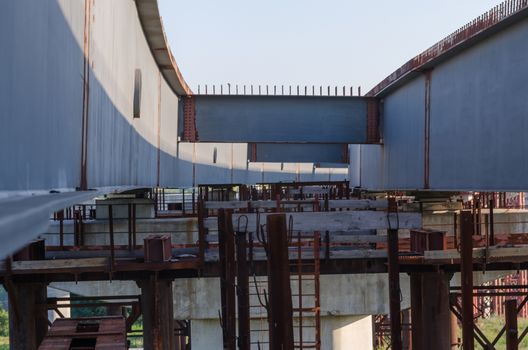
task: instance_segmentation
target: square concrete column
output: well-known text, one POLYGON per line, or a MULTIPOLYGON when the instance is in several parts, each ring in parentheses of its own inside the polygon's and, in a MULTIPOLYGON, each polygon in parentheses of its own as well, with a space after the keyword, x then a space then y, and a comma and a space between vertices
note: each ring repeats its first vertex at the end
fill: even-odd
POLYGON ((7 288, 9 291, 9 313, 10 335, 10 349, 15 350, 36 350, 44 338, 48 330, 48 323, 46 302, 47 300, 47 286, 43 283, 16 283, 7 288))
POLYGON ((173 301, 172 286, 172 280, 168 279, 159 279, 152 277, 147 280, 142 280, 137 282, 141 290, 141 305, 143 318, 144 340, 144 350, 162 350, 175 348, 174 327, 173 301))

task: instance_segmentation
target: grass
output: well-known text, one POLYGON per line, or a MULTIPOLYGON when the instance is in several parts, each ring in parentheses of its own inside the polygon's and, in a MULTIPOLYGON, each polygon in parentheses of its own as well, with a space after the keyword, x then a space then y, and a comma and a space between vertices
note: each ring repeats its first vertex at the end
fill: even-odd
MULTIPOLYGON (((504 325, 504 318, 494 316, 488 319, 479 319, 478 323, 477 325, 490 341, 494 339, 504 325)), ((528 327, 528 319, 518 318, 518 324, 519 336, 525 328, 528 327)), ((506 350, 506 340, 504 334, 498 341, 496 346, 496 350, 506 350)), ((528 339, 526 336, 519 345, 519 349, 526 350, 528 349, 528 339)), ((476 346, 479 343, 475 342, 476 346)), ((460 328, 459 333, 460 335, 460 328)))
MULTIPOLYGON (((487 319, 479 319, 477 325, 479 328, 485 335, 490 342, 492 342, 498 334, 504 325, 505 321, 503 317, 493 316, 487 319)), ((524 329, 528 327, 528 319, 518 318, 518 330, 520 336, 524 329)), ((506 339, 504 334, 498 341, 495 347, 496 350, 506 350, 506 339)), ((528 350, 528 337, 527 335, 519 345, 519 350, 528 350)), ((481 349, 481 347, 475 339, 475 349, 481 349)), ((459 326, 457 333, 459 338, 461 338, 461 329, 459 326)), ((379 347, 375 350, 385 350, 387 347, 379 347)))
POLYGON ((9 350, 9 337, 0 337, 0 350, 9 350))

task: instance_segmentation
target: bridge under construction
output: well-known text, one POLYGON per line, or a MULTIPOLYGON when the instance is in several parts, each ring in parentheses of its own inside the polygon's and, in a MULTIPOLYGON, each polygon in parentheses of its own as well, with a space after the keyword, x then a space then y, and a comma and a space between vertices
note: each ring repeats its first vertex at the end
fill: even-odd
POLYGON ((193 92, 185 81, 169 48, 156 0, 19 0, 0 3, 0 239, 0 281, 9 295, 10 349, 23 350, 50 349, 243 350, 292 349, 498 349, 503 337, 507 350, 520 349, 528 333, 518 321, 528 315, 528 213, 525 202, 528 167, 528 0, 506 0, 411 59, 368 92, 350 86, 203 85, 193 92), (482 330, 478 321, 491 315, 501 318, 502 330, 491 336, 482 330))

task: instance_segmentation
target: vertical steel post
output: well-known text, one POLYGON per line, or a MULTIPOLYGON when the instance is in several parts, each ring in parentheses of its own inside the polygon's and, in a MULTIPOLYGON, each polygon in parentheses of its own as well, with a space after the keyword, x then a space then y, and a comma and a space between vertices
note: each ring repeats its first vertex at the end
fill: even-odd
MULTIPOLYGON (((200 266, 203 266, 205 262, 205 252, 207 243, 206 240, 206 229, 204 225, 205 213, 206 215, 202 196, 200 194, 198 197, 197 209, 198 223, 198 234, 199 256, 200 266)), ((218 216, 218 220, 219 236, 220 234, 220 228, 224 226, 220 224, 220 220, 224 218, 222 217, 221 219, 220 212, 218 216)), ((222 254, 222 251, 219 247, 220 254, 222 254)))
POLYGON ((133 245, 133 249, 135 250, 137 246, 136 223, 137 221, 136 218, 136 214, 137 212, 136 207, 136 203, 133 203, 132 206, 132 233, 133 245))
POLYGON ((472 221, 473 216, 471 211, 467 210, 461 211, 460 218, 460 232, 461 254, 461 275, 462 307, 462 328, 463 350, 474 350, 474 334, 473 311, 473 264, 472 253, 473 249, 472 244, 473 244, 472 239, 474 226, 472 221))
POLYGON ((423 350, 424 348, 423 344, 422 315, 422 277, 420 273, 414 273, 410 275, 410 283, 411 305, 411 324, 412 350, 423 350))
POLYGON ((494 200, 492 197, 489 202, 489 226, 490 224, 489 231, 489 245, 491 246, 495 245, 494 228, 494 212, 493 214, 494 206, 494 200))
POLYGON ((506 330, 506 350, 518 350, 518 335, 517 312, 517 299, 510 299, 505 301, 505 315, 506 321, 505 319, 506 326, 505 324, 506 330))
MULTIPOLYGON (((399 271, 399 266, 398 257, 399 253, 398 240, 398 229, 391 228, 391 222, 389 222, 388 237, 388 267, 389 289, 389 305, 390 315, 391 337, 391 350, 402 350, 401 325, 401 311, 400 298, 401 294, 400 290, 399 271)), ((389 198, 389 214, 397 211, 396 203, 393 198, 389 198)))
POLYGON ((64 210, 62 210, 58 212, 59 224, 59 231, 60 245, 61 249, 64 249, 64 210))
POLYGON ((128 221, 127 219, 128 225, 128 245, 129 251, 132 251, 133 250, 132 243, 132 203, 128 203, 128 221))
POLYGON ((113 214, 113 209, 112 205, 108 205, 108 218, 110 239, 110 243, 111 263, 112 267, 114 266, 115 258, 114 235, 113 214))
POLYGON ((247 263, 247 248, 246 231, 237 232, 236 238, 237 270, 237 289, 238 311, 238 350, 250 350, 250 316, 249 293, 249 267, 247 263))
POLYGON ((218 214, 218 225, 219 247, 221 274, 222 322, 224 345, 224 349, 231 350, 235 350, 236 346, 236 303, 235 278, 234 233, 232 223, 232 217, 231 212, 227 210, 219 209, 218 214))
POLYGON ((286 216, 283 214, 272 214, 267 216, 267 224, 269 248, 268 263, 269 309, 269 317, 270 349, 293 350, 294 346, 293 325, 293 311, 290 278, 286 216))

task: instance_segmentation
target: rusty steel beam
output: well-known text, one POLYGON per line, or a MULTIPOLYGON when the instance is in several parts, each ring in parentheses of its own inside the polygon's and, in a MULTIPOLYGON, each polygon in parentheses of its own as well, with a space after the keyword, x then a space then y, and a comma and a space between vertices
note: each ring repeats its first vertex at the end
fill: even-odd
POLYGON ((224 349, 231 350, 235 350, 236 346, 236 304, 235 277, 234 234, 232 222, 232 211, 220 209, 218 212, 218 225, 219 253, 221 269, 220 279, 221 287, 221 320, 223 336, 224 349))
POLYGON ((247 260, 247 242, 246 237, 247 235, 245 231, 236 231, 237 277, 237 290, 238 312, 238 350, 250 350, 251 346, 250 339, 250 315, 249 292, 249 266, 247 260))
POLYGON ((506 341, 506 350, 518 350, 518 328, 517 317, 518 313, 517 306, 517 299, 509 299, 504 302, 505 307, 506 341))
POLYGON ((460 216, 460 233, 461 255, 461 274, 462 306, 462 330, 463 350, 474 350, 474 332, 473 309, 473 263, 472 258, 473 244, 472 239, 473 231, 472 212, 468 210, 469 211, 461 211, 460 216))
POLYGON ((286 216, 283 214, 273 214, 267 216, 268 246, 269 244, 268 255, 269 316, 268 314, 269 323, 270 349, 293 350, 294 348, 292 295, 291 291, 290 278, 286 216))

